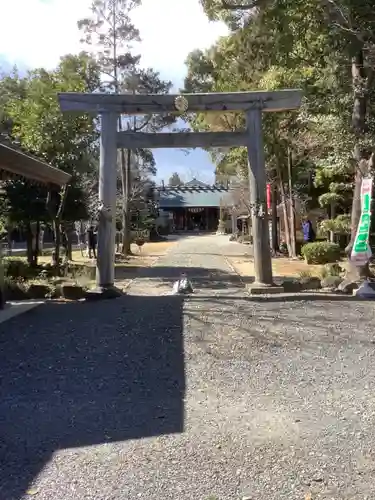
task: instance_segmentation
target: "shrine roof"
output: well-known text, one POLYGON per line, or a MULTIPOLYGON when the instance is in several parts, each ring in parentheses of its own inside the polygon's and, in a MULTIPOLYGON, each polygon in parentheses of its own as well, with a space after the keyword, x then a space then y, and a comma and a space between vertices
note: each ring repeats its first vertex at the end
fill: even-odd
POLYGON ((209 186, 207 185, 203 187, 199 186, 188 186, 166 187, 158 189, 158 201, 161 209, 175 208, 208 207, 220 207, 221 204, 225 203, 225 200, 228 195, 228 189, 221 186, 209 186))
POLYGON ((13 177, 22 177, 32 181, 60 186, 67 184, 71 177, 70 175, 61 170, 51 166, 44 162, 19 150, 12 146, 0 142, 0 175, 1 179, 5 179, 13 177))

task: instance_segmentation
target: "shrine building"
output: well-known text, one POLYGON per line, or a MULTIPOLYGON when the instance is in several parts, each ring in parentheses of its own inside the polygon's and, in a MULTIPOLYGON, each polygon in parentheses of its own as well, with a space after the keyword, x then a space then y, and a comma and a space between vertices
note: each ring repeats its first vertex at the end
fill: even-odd
POLYGON ((217 231, 218 223, 220 216, 220 208, 226 207, 229 189, 221 185, 208 185, 194 178, 191 181, 179 186, 163 186, 158 187, 156 196, 160 212, 168 217, 171 225, 175 231, 189 231, 193 230, 206 231, 217 231))

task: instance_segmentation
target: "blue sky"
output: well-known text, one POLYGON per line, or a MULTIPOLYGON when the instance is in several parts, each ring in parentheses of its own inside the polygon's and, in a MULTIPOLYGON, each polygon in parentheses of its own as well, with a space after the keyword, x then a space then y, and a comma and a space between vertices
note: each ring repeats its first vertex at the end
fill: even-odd
MULTIPOLYGON (((4 71, 16 64, 23 69, 41 66, 52 68, 58 63, 59 57, 67 53, 75 53, 82 49, 79 41, 80 35, 76 25, 77 20, 89 15, 91 0, 17 0, 17 2, 5 2, 1 7, 2 19, 7 21, 2 24, 0 32, 0 65, 4 71), (14 25, 20 36, 14 36, 14 25)), ((141 34, 142 40, 139 50, 142 55, 142 64, 160 71, 163 78, 171 80, 177 89, 181 87, 186 71, 184 62, 189 52, 196 48, 206 48, 213 44, 218 37, 226 34, 226 27, 219 23, 210 23, 205 17, 198 0, 143 0, 143 5, 133 13, 133 19, 141 34)), ((157 178, 167 180, 174 171, 178 172, 185 181, 194 176, 206 182, 212 182, 214 168, 210 161, 208 154, 201 150, 191 150, 188 155, 179 150, 154 150, 158 171, 157 178)))

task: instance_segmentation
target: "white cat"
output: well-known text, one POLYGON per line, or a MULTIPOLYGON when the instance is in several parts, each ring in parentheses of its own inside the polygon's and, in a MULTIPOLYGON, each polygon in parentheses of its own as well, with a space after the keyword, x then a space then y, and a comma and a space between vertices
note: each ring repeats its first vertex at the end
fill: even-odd
POLYGON ((191 283, 187 277, 186 274, 182 273, 180 279, 175 282, 173 286, 172 293, 173 295, 180 294, 193 293, 193 288, 191 283))

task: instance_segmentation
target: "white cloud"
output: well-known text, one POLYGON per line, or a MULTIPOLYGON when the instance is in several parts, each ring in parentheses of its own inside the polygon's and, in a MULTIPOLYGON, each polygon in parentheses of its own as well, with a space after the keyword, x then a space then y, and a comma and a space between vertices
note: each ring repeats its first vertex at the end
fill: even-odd
MULTIPOLYGON (((77 20, 89 15, 91 0, 18 0, 14 2, 7 2, 3 0, 1 7, 0 53, 11 63, 21 63, 31 67, 43 66, 52 67, 57 64, 60 56, 70 52, 75 53, 80 50, 80 34, 77 28, 77 20)), ((199 0, 143 0, 143 5, 133 13, 133 19, 140 31, 143 40, 141 48, 143 65, 153 67, 164 74, 181 80, 185 71, 184 62, 188 53, 195 48, 209 47, 218 37, 226 33, 226 28, 219 23, 211 24, 206 18, 199 4, 199 0)))
POLYGON ((134 12, 133 18, 136 25, 140 30, 142 41, 142 58, 144 66, 153 66, 165 74, 174 75, 179 78, 185 74, 184 62, 189 52, 197 48, 209 48, 218 37, 226 34, 228 29, 222 24, 209 22, 203 12, 198 0, 144 0, 141 8, 134 12))

